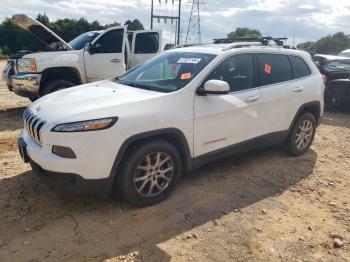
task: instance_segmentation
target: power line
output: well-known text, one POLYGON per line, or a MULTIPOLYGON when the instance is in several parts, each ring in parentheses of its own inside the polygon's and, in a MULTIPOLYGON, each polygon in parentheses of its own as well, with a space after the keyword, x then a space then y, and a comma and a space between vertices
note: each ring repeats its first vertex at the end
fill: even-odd
MULTIPOLYGON (((180 38, 181 18, 181 0, 177 0, 178 2, 178 13, 175 17, 173 14, 169 16, 169 15, 154 14, 154 0, 151 0, 151 29, 153 29, 153 20, 156 19, 157 19, 160 24, 161 18, 166 23, 167 20, 169 20, 173 23, 174 19, 175 21, 176 28, 175 33, 175 40, 176 44, 180 44, 180 38)), ((171 0, 173 7, 175 4, 175 0, 171 0)), ((166 5, 168 4, 168 0, 163 0, 164 1, 166 5)), ((160 5, 162 2, 162 0, 158 0, 160 5)))

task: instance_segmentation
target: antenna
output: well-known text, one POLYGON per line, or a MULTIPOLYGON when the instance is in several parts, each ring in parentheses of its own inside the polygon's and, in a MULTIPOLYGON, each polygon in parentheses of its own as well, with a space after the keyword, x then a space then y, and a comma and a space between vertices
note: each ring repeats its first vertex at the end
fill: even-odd
MULTIPOLYGON (((177 16, 171 15, 155 15, 154 12, 154 0, 151 0, 151 29, 153 29, 153 20, 156 18, 159 24, 162 19, 166 25, 168 19, 169 20, 170 20, 172 24, 175 19, 175 42, 178 46, 180 42, 180 38, 181 18, 181 0, 172 0, 171 1, 172 6, 174 6, 176 1, 178 2, 178 14, 177 16)), ((160 5, 164 1, 166 6, 168 4, 168 0, 158 0, 160 5)))
POLYGON ((205 3, 200 0, 193 0, 189 3, 193 4, 191 6, 191 11, 189 20, 188 27, 186 35, 185 44, 187 44, 191 41, 193 43, 201 43, 201 35, 200 16, 200 5, 205 3), (193 39, 189 39, 191 38, 191 35, 193 39))

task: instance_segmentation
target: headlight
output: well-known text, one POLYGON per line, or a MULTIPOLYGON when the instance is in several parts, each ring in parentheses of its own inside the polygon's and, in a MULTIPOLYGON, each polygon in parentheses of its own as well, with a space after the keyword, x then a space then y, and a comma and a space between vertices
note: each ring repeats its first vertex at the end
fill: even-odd
POLYGON ((57 125, 50 131, 57 132, 75 132, 92 131, 105 129, 109 128, 115 124, 115 122, 119 119, 116 117, 109 117, 111 118, 106 118, 91 120, 67 123, 57 125))
POLYGON ((19 59, 17 63, 17 71, 20 72, 37 72, 37 68, 35 59, 34 58, 30 58, 28 59, 19 59))

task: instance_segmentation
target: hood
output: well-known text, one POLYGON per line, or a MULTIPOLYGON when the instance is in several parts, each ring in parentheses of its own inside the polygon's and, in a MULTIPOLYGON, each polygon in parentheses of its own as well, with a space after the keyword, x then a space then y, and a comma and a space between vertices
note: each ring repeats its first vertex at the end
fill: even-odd
POLYGON ((124 109, 132 104, 148 100, 165 95, 165 93, 156 92, 127 86, 116 83, 109 80, 104 80, 104 81, 92 83, 74 87, 64 90, 58 91, 40 98, 32 104, 31 109, 42 119, 51 123, 59 122, 69 122, 100 118, 113 116, 117 116, 123 108, 123 106, 127 105, 124 109))
POLYGON ((324 58, 328 60, 340 60, 338 61, 345 60, 350 60, 350 58, 348 57, 336 55, 331 55, 319 54, 315 54, 314 57, 318 58, 316 57, 324 58))
POLYGON ((61 46, 68 49, 68 50, 72 50, 73 48, 66 42, 56 34, 44 25, 38 21, 26 15, 22 14, 17 14, 19 15, 13 15, 12 19, 11 19, 13 23, 14 23, 23 29, 28 31, 49 47, 53 49, 57 49, 58 46, 61 46))

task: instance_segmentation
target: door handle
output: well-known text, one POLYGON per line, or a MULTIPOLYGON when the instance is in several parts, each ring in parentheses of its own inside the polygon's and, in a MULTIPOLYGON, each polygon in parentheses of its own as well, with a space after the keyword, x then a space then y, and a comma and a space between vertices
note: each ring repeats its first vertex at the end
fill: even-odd
POLYGON ((250 96, 244 99, 246 100, 243 101, 247 102, 251 102, 258 101, 259 100, 259 96, 250 96))
POLYGON ((297 87, 293 89, 293 92, 302 92, 303 91, 303 87, 297 87))
POLYGON ((120 60, 122 59, 114 58, 109 61, 113 63, 118 63, 122 61, 120 60))

